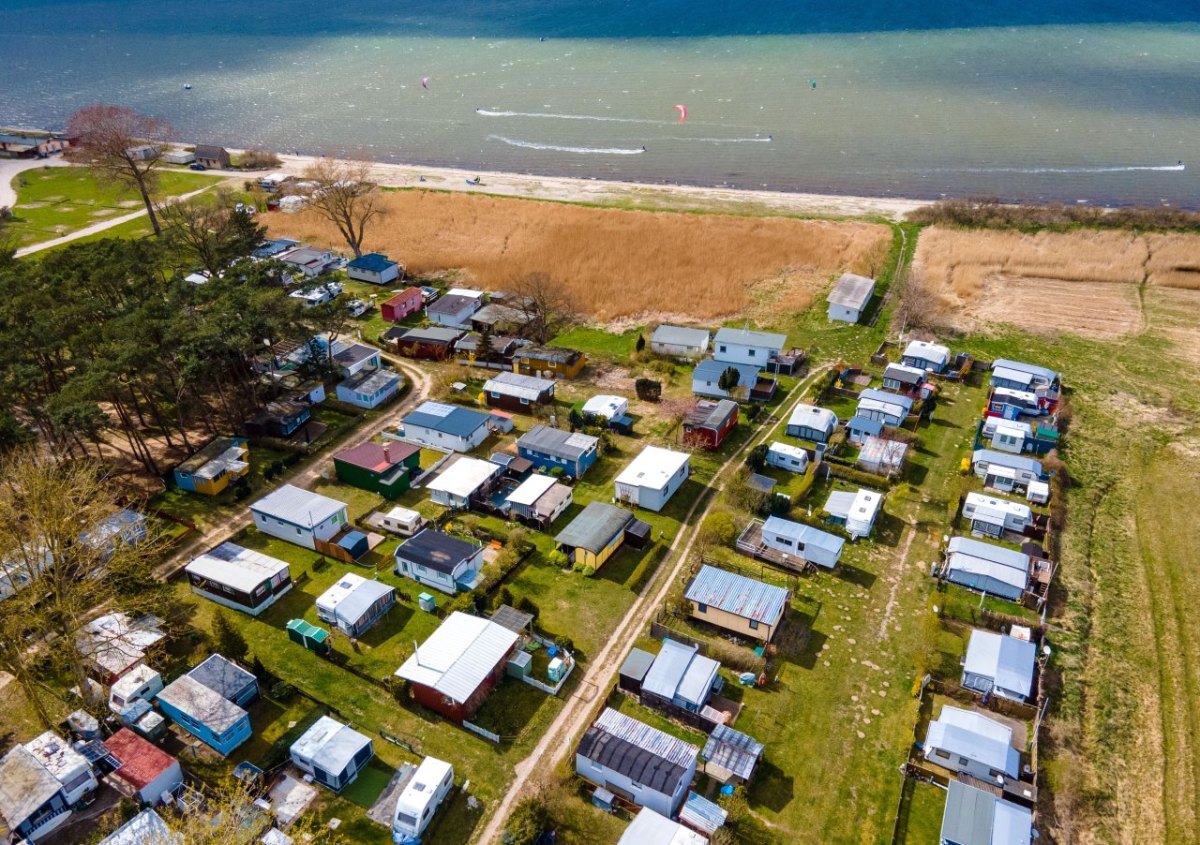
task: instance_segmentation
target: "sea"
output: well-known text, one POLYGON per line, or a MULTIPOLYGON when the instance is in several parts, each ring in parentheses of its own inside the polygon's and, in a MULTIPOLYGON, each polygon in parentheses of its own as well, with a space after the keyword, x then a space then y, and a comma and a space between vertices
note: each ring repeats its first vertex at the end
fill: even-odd
POLYGON ((168 119, 180 140, 290 152, 361 156, 380 161, 603 179, 916 198, 993 197, 1011 201, 1200 206, 1200 0, 881 0, 732 3, 725 0, 14 0, 0 0, 0 125, 60 128, 75 108, 98 102, 121 104, 168 119))

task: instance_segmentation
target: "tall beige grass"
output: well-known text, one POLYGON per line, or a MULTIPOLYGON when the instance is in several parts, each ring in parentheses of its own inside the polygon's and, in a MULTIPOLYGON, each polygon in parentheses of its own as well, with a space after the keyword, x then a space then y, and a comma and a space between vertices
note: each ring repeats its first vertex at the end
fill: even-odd
MULTIPOLYGON (((709 320, 742 312, 755 303, 754 286, 786 280, 778 299, 786 308, 811 301, 811 291, 891 237, 888 227, 863 223, 614 210, 534 201, 423 191, 389 193, 384 202, 387 214, 367 237, 366 246, 405 262, 411 272, 424 273, 461 268, 466 282, 500 290, 531 273, 544 273, 563 284, 579 310, 600 321, 645 314, 674 314, 709 320)), ((269 215, 269 231, 322 245, 339 245, 335 230, 312 211, 293 215, 269 215)))

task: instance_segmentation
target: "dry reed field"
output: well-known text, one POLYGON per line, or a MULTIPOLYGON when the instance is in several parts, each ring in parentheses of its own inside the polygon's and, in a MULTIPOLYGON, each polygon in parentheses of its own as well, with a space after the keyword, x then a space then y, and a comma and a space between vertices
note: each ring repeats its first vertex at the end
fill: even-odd
MULTIPOLYGON (((890 228, 869 223, 614 210, 564 204, 427 191, 389 192, 384 199, 387 215, 375 223, 365 245, 404 262, 412 273, 462 270, 462 282, 499 290, 532 273, 544 273, 564 286, 578 310, 602 322, 649 315, 709 320, 743 312, 758 300, 755 287, 768 287, 777 306, 797 311, 807 307, 833 274, 858 265, 869 255, 890 244, 890 228)), ((340 240, 332 226, 310 211, 291 215, 273 214, 266 218, 272 235, 337 247, 340 240)))
POLYGON ((1087 336, 1106 338, 1137 332, 1147 327, 1138 288, 1176 290, 1187 299, 1192 291, 1200 290, 1200 236, 1188 234, 1139 234, 1117 231, 1089 230, 1027 234, 1009 230, 965 230, 930 227, 922 233, 914 263, 914 274, 930 298, 934 317, 966 331, 988 323, 1005 322, 1030 330, 1061 329, 1087 336), (1054 323, 1048 326, 1045 316, 1052 308, 1054 323))

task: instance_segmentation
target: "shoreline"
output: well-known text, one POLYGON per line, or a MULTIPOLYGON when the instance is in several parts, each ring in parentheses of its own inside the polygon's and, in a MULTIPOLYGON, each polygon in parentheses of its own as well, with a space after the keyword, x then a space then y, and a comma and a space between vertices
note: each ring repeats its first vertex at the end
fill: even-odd
MULTIPOLYGON (((874 197, 670 184, 641 183, 574 177, 533 175, 499 171, 472 171, 452 167, 372 162, 370 167, 382 188, 412 188, 485 194, 493 196, 662 210, 738 213, 739 208, 745 212, 826 217, 881 217, 897 221, 911 211, 931 204, 932 200, 874 197), (480 185, 469 185, 467 179, 481 178, 480 185)), ((213 173, 243 178, 255 178, 270 172, 282 172, 298 176, 321 156, 278 154, 282 164, 279 168, 260 171, 209 171, 213 173)), ((231 154, 243 151, 230 149, 231 154)))

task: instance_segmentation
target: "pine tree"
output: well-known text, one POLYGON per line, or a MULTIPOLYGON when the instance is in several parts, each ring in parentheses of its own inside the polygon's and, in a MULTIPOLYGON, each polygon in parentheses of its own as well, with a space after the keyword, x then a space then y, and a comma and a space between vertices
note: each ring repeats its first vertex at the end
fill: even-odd
POLYGON ((223 610, 218 610, 215 615, 213 630, 216 649, 223 656, 234 661, 242 661, 248 653, 249 649, 248 644, 244 637, 229 620, 227 613, 223 610))

